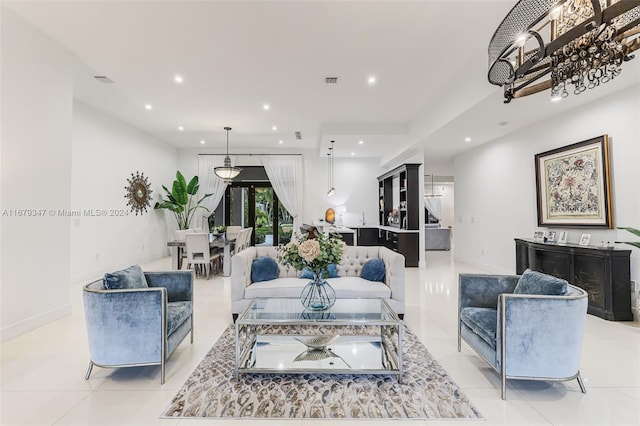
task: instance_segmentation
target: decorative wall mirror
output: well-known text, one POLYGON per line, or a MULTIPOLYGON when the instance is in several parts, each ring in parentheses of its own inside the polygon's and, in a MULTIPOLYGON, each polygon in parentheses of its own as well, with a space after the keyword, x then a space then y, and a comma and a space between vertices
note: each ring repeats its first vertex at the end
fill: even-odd
POLYGON ((124 197, 128 199, 127 204, 136 214, 146 212, 148 207, 150 207, 150 202, 152 190, 150 188, 150 184, 144 174, 136 171, 135 176, 132 172, 131 177, 127 179, 129 185, 125 187, 126 193, 124 197))

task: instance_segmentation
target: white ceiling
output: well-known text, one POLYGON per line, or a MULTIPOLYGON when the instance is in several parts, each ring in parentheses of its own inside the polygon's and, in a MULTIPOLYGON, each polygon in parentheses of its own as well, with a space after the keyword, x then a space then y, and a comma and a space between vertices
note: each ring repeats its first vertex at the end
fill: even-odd
POLYGON ((177 147, 225 148, 224 126, 231 126, 230 150, 314 150, 323 158, 331 140, 335 140, 336 156, 380 157, 383 164, 405 153, 423 150, 428 157, 446 159, 463 150, 528 125, 560 110, 572 107, 639 81, 638 64, 626 64, 621 77, 604 89, 598 89, 550 107, 546 93, 502 104, 501 89, 486 82, 487 48, 492 33, 516 1, 364 1, 360 2, 312 1, 194 1, 168 1, 6 1, 2 3, 76 54, 79 59, 74 84, 75 98, 110 113, 177 147), (92 75, 106 75, 116 83, 110 85, 95 81, 92 75), (325 76, 338 76, 339 84, 325 85, 325 76), (176 73, 184 77, 184 84, 176 85, 173 80, 176 73), (378 77, 375 86, 366 82, 370 75, 378 77), (295 140, 294 131, 301 131, 303 140, 295 140), (145 103, 154 105, 151 111, 144 110, 145 103), (504 120, 510 121, 506 127, 496 124, 504 120), (271 106, 269 112, 262 109, 265 102, 271 106), (465 136, 472 137, 472 143, 464 143, 465 136))

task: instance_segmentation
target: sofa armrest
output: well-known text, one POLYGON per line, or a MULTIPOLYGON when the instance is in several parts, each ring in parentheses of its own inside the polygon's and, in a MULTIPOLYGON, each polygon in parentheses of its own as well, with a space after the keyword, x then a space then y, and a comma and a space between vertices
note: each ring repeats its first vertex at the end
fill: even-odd
POLYGON ((498 329, 496 335, 496 347, 501 349, 504 341, 503 352, 499 354, 500 360, 505 353, 507 375, 556 378, 568 378, 578 373, 582 348, 588 301, 586 291, 577 296, 557 296, 514 294, 501 294, 498 310, 498 329))
POLYGON ((405 301, 405 258, 403 255, 396 252, 385 247, 379 247, 379 257, 384 261, 386 270, 385 283, 391 290, 391 298, 400 302, 404 305, 405 301))
POLYGON ((169 302, 184 301, 193 301, 193 271, 165 271, 163 272, 146 272, 144 273, 148 286, 153 288, 160 287, 166 288, 169 302))
POLYGON ((240 301, 244 299, 244 289, 251 284, 251 268, 253 260, 257 257, 257 249, 254 247, 248 247, 248 248, 234 255, 231 260, 232 261, 231 282, 231 301, 240 301))
POLYGON ((498 297, 503 293, 512 293, 520 277, 516 275, 496 275, 474 274, 459 274, 459 309, 466 307, 476 307, 497 309, 498 297))
POLYGON ((86 286, 83 295, 85 317, 91 358, 96 364, 106 366, 160 362, 162 354, 162 348, 166 331, 166 307, 167 291, 164 287, 137 289, 115 290, 100 290, 86 286))

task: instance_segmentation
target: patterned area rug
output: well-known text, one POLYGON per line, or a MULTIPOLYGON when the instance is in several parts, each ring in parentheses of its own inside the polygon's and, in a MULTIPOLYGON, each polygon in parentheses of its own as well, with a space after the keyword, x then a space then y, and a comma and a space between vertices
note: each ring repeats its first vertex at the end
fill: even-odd
POLYGON ((396 375, 358 375, 312 374, 292 375, 242 374, 239 381, 234 381, 234 329, 231 325, 222 335, 191 375, 165 411, 162 417, 261 418, 367 418, 460 419, 481 420, 482 416, 412 332, 405 327, 403 335, 403 384, 398 383, 396 375))

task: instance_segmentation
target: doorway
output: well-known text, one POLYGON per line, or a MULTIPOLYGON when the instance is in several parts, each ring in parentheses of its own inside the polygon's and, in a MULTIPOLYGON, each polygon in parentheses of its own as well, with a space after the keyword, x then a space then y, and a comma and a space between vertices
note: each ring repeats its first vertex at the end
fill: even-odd
POLYGON ((293 218, 281 204, 270 182, 233 182, 226 188, 224 203, 224 217, 226 226, 240 225, 244 228, 253 227, 254 231, 251 236, 251 245, 258 246, 275 246, 289 242, 291 237, 293 218))

